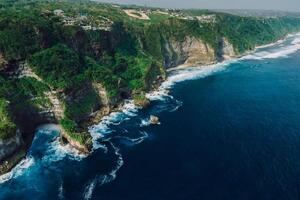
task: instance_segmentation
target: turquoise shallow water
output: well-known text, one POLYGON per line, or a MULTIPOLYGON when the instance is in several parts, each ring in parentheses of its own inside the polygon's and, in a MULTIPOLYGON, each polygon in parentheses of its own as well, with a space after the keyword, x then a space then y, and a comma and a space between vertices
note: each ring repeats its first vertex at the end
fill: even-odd
POLYGON ((133 200, 198 199, 276 199, 300 199, 300 36, 295 36, 273 46, 260 49, 245 58, 209 67, 185 69, 171 72, 169 80, 163 84, 159 94, 151 94, 152 104, 148 109, 139 110, 127 103, 122 113, 116 113, 106 119, 100 124, 91 128, 94 139, 94 151, 89 157, 82 157, 69 147, 61 147, 55 138, 58 133, 54 130, 39 129, 26 159, 9 174, 0 178, 0 199, 97 199, 114 200, 127 199, 133 200), (150 127, 148 120, 150 113, 159 116, 162 125, 150 127), (170 90, 169 96, 164 93, 166 88, 170 90))

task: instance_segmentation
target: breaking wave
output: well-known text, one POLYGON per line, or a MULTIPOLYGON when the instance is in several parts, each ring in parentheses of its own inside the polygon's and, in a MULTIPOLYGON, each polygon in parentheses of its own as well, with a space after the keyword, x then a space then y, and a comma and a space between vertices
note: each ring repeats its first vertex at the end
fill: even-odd
POLYGON ((49 165, 54 162, 62 161, 66 157, 69 159, 79 161, 86 157, 86 155, 80 154, 80 152, 68 144, 66 145, 62 145, 58 136, 58 130, 56 126, 52 125, 43 125, 37 129, 34 140, 33 140, 31 149, 30 150, 25 158, 8 173, 0 176, 0 184, 23 175, 24 173, 28 172, 31 167, 40 166, 38 165, 44 164, 49 165))
POLYGON ((89 128, 89 131, 92 137, 93 145, 93 150, 95 150, 101 148, 105 148, 105 146, 100 143, 99 140, 109 134, 113 132, 113 131, 110 127, 110 125, 120 125, 121 121, 128 120, 132 117, 137 116, 137 114, 139 107, 135 106, 132 100, 127 100, 122 107, 119 112, 114 112, 104 117, 103 118, 99 124, 94 125, 89 128))
POLYGON ((281 41, 279 46, 277 42, 272 45, 274 46, 278 45, 277 48, 272 49, 264 50, 259 51, 243 57, 242 59, 247 60, 258 60, 271 59, 287 57, 292 54, 300 50, 300 34, 295 34, 297 35, 289 36, 288 38, 290 41, 290 43, 286 45, 282 45, 284 44, 282 43, 286 41, 281 41))
POLYGON ((10 172, 0 176, 0 184, 4 183, 5 182, 18 177, 24 174, 26 170, 30 168, 35 163, 35 159, 33 157, 29 156, 25 158, 10 171, 10 172))

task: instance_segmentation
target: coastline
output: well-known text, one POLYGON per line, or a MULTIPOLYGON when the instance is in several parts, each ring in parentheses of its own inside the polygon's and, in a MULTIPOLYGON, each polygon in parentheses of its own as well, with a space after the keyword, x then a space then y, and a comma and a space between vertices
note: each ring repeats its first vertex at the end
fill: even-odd
MULTIPOLYGON (((225 60, 221 62, 217 62, 209 63, 206 65, 188 64, 190 65, 180 65, 176 67, 168 69, 166 69, 166 72, 170 72, 175 71, 179 69, 183 69, 197 67, 202 68, 206 67, 208 68, 215 65, 219 64, 223 64, 225 62, 231 62, 235 60, 236 59, 242 58, 256 51, 256 50, 268 47, 271 47, 277 44, 279 44, 286 40, 289 37, 295 36, 300 34, 300 33, 297 33, 293 34, 289 34, 275 42, 269 44, 257 46, 252 50, 247 52, 244 54, 235 56, 225 60)), ((26 155, 27 154, 25 150, 23 148, 23 151, 19 151, 15 154, 23 152, 21 157, 13 155, 5 161, 3 162, 8 162, 9 164, 5 171, 4 169, 3 171, 4 173, 0 170, 0 175, 1 175, 7 173, 15 167, 26 155), (16 158, 18 159, 13 159, 16 158)), ((55 128, 59 129, 60 133, 61 136, 67 139, 67 140, 74 148, 78 150, 82 153, 85 154, 90 154, 88 153, 92 152, 85 147, 81 145, 79 145, 71 138, 66 134, 64 132, 60 126, 58 125, 52 125, 54 126, 50 128, 55 128)), ((102 117, 98 122, 94 121, 93 120, 94 125, 98 124, 102 122, 104 117, 109 117, 112 113, 116 112, 120 112, 124 109, 125 101, 123 101, 114 109, 110 109, 110 110, 107 114, 102 116, 102 117)), ((158 85, 157 83, 153 89, 146 93, 147 99, 152 100, 148 98, 151 94, 159 92, 160 88, 167 79, 163 81, 161 81, 158 85)), ((136 105, 135 105, 137 109, 142 109, 143 107, 136 105)), ((37 128, 42 128, 45 126, 40 126, 36 128, 39 129, 37 128)), ((131 100, 131 104, 135 101, 131 100)))
POLYGON ((300 32, 298 32, 291 34, 287 34, 276 41, 263 45, 256 45, 253 50, 249 50, 244 53, 233 56, 228 57, 220 62, 216 61, 209 63, 200 65, 196 63, 184 63, 172 68, 166 69, 167 72, 170 72, 182 69, 196 67, 194 66, 201 67, 207 67, 212 66, 217 64, 221 64, 227 61, 228 62, 229 62, 235 59, 244 58, 242 57, 247 56, 252 53, 253 53, 257 50, 265 48, 274 46, 275 45, 280 44, 290 37, 300 35, 300 32))

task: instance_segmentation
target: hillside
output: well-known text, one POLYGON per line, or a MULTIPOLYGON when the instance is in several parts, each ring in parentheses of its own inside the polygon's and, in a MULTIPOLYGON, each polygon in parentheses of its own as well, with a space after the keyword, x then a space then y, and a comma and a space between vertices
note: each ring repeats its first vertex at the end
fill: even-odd
POLYGON ((88 153, 91 147, 91 137, 87 131, 88 125, 99 122, 101 118, 112 111, 117 110, 124 100, 129 98, 133 99, 137 105, 145 106, 149 103, 145 96, 146 92, 157 88, 166 76, 166 69, 180 65, 189 66, 211 64, 242 55, 260 45, 270 43, 282 38, 287 34, 300 30, 300 19, 291 17, 276 17, 272 18, 252 17, 242 17, 223 13, 201 10, 169 10, 153 8, 133 7, 128 7, 90 2, 60 2, 52 1, 45 3, 41 1, 0 1, 0 146, 0 174, 9 170, 22 156, 31 143, 34 131, 37 126, 44 123, 57 123, 61 125, 63 138, 81 151, 88 153))

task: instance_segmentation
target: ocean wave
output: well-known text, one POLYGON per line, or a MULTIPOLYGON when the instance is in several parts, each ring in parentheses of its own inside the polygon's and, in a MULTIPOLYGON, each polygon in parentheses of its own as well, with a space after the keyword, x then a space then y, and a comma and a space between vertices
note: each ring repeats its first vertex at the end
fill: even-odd
POLYGON ((183 104, 183 102, 176 100, 176 107, 170 110, 169 112, 174 112, 178 110, 183 104))
POLYGON ((87 184, 85 188, 83 198, 86 200, 88 200, 92 198, 92 195, 98 179, 96 178, 94 179, 87 184))
POLYGON ((98 141, 102 138, 108 134, 112 133, 113 131, 110 127, 110 125, 119 125, 124 121, 136 116, 137 116, 137 113, 140 108, 134 105, 133 101, 131 100, 126 100, 119 112, 114 112, 104 117, 103 118, 100 123, 89 127, 89 131, 92 137, 93 146, 93 150, 94 150, 105 147, 98 141))
POLYGON ((172 88, 174 84, 188 80, 192 80, 206 77, 214 73, 224 70, 226 66, 227 66, 232 63, 237 61, 237 59, 233 59, 233 60, 224 61, 224 62, 212 65, 205 66, 201 66, 189 67, 179 68, 170 72, 169 76, 166 81, 162 83, 161 88, 165 90, 168 89, 172 88))
POLYGON ((141 120, 140 127, 145 127, 150 125, 151 123, 149 116, 148 118, 144 119, 141 120))
POLYGON ((109 145, 110 144, 114 151, 114 154, 118 157, 116 163, 115 167, 107 174, 103 175, 98 175, 86 185, 84 190, 83 197, 86 200, 87 200, 91 199, 95 188, 97 185, 101 186, 107 183, 112 182, 116 178, 118 170, 122 167, 124 163, 123 158, 120 152, 120 149, 115 146, 112 142, 108 141, 109 145))
MULTIPOLYGON (((196 79, 208 76, 216 72, 223 70, 228 65, 236 61, 237 60, 231 60, 227 61, 213 65, 205 66, 201 66, 178 68, 169 73, 167 80, 161 84, 161 85, 157 90, 147 93, 146 96, 150 101, 159 100, 164 101, 168 99, 174 99, 174 97, 169 94, 169 89, 171 89, 174 84, 184 81, 189 80, 196 79)), ((136 117, 139 109, 142 109, 133 104, 133 100, 127 100, 122 107, 119 112, 114 112, 107 116, 103 117, 100 123, 89 127, 89 131, 92 137, 93 145, 93 150, 96 150, 104 146, 100 143, 100 140, 113 132, 113 130, 109 125, 119 125, 125 120, 131 119, 132 117, 136 117)), ((181 102, 174 108, 172 108, 170 112, 176 111, 182 104, 181 102)), ((147 122, 142 122, 141 126, 142 124, 147 125, 147 122)))
POLYGON ((18 164, 9 172, 0 176, 0 184, 1 184, 15 178, 20 176, 24 174, 26 170, 32 166, 35 162, 34 158, 31 156, 29 156, 25 158, 18 164))
POLYGON ((62 160, 66 157, 73 160, 80 161, 87 156, 82 154, 77 150, 69 144, 65 145, 62 145, 59 138, 56 126, 50 125, 46 125, 38 128, 33 141, 32 146, 26 158, 25 158, 18 164, 8 173, 0 176, 0 183, 6 182, 11 179, 14 179, 24 174, 29 168, 33 167, 42 163, 47 165, 53 162, 57 162, 62 160), (41 159, 35 159, 35 155, 42 155, 41 159), (42 147, 41 145, 46 145, 42 147))
POLYGON ((43 158, 42 157, 42 161, 47 162, 56 162, 60 161, 66 157, 67 157, 70 159, 78 161, 81 161, 82 159, 87 157, 87 155, 81 153, 76 149, 69 144, 63 145, 62 145, 59 137, 58 136, 55 140, 50 143, 49 142, 49 146, 47 149, 43 158))
POLYGON ((173 97, 168 94, 170 92, 166 89, 158 89, 160 90, 153 91, 149 93, 146 94, 146 98, 150 100, 150 101, 161 100, 165 100, 166 97, 173 97))
POLYGON ((270 51, 264 50, 266 51, 261 51, 255 52, 249 55, 243 57, 241 60, 258 60, 271 59, 288 57, 290 55, 300 50, 300 35, 298 34, 293 36, 293 40, 289 43, 291 44, 283 45, 279 45, 278 48, 274 49, 273 49, 270 51))
POLYGON ((132 138, 124 136, 116 136, 112 138, 117 139, 115 138, 119 139, 126 140, 135 145, 142 143, 145 139, 149 137, 148 133, 145 131, 139 131, 141 135, 141 136, 136 138, 132 138))

